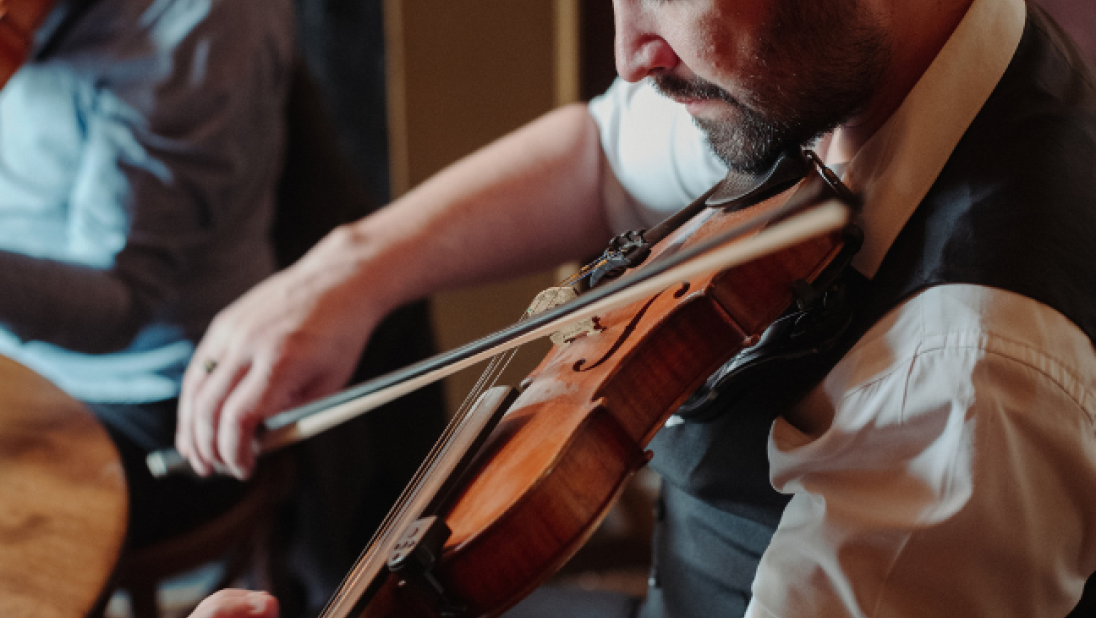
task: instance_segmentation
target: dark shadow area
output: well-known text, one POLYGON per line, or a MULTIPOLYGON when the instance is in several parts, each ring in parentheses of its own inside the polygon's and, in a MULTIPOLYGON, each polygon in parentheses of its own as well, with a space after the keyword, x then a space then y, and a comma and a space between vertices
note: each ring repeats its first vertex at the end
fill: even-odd
MULTIPOLYGON (((280 266, 291 264, 333 227, 360 218, 388 201, 384 81, 383 30, 380 0, 298 0, 299 51, 302 57, 289 99, 289 134, 279 210, 273 233, 280 266)), ((293 447, 298 482, 282 528, 289 554, 290 584, 281 587, 283 617, 316 615, 344 577, 444 427, 444 401, 441 386, 435 384, 293 447)), ((427 302, 423 301, 397 309, 381 323, 364 352, 352 384, 402 368, 436 352, 427 302)))

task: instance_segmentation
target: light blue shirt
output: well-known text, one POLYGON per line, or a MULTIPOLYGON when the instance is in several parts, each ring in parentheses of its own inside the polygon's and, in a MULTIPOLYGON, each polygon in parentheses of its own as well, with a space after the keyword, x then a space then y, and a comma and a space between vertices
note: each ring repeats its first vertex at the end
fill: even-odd
MULTIPOLYGON (((0 352, 40 372, 76 398, 91 401, 142 402, 173 398, 195 344, 215 313, 273 270, 269 228, 282 161, 285 100, 293 57, 292 10, 288 0, 96 0, 50 55, 23 66, 0 92, 0 352)), ((70 10, 63 1, 56 11, 70 10)))

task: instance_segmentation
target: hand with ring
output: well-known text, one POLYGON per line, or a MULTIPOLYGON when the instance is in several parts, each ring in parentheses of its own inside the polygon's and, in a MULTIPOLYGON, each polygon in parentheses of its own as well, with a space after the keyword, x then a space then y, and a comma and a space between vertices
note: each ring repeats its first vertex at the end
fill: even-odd
POLYGON ((370 332, 389 307, 372 309, 367 290, 337 276, 319 259, 309 259, 310 254, 295 265, 272 276, 238 299, 215 318, 199 345, 184 376, 175 445, 198 474, 205 475, 220 469, 242 479, 250 475, 255 464, 256 431, 263 419, 336 391, 347 383, 370 332))

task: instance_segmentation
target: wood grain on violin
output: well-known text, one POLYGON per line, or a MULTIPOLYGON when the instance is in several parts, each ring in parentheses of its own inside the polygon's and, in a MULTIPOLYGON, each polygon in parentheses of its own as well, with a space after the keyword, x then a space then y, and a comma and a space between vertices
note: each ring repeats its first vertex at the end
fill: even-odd
MULTIPOLYGON (((648 460, 644 448, 675 409, 721 365, 750 344, 794 302, 793 281, 814 281, 840 252, 844 242, 840 232, 830 232, 737 267, 673 285, 653 297, 598 315, 595 331, 556 346, 523 384, 523 391, 485 443, 453 499, 435 512, 405 514, 407 521, 392 524, 403 528, 421 515, 437 515, 451 533, 425 567, 428 572, 402 576, 379 570, 358 603, 337 603, 323 616, 496 616, 517 602, 564 564, 595 530, 632 474, 648 460)), ((791 191, 735 213, 711 207, 656 246, 647 264, 721 234, 760 214, 783 207, 791 191)))

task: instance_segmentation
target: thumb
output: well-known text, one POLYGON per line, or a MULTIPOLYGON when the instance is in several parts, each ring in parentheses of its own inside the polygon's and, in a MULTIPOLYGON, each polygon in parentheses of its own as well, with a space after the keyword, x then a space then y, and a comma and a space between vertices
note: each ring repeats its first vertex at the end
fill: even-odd
POLYGON ((267 592, 226 589, 215 593, 201 602, 190 616, 190 618, 277 618, 279 609, 277 600, 267 592))

